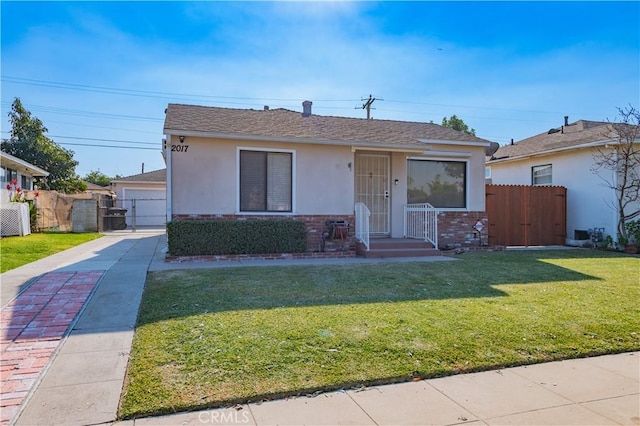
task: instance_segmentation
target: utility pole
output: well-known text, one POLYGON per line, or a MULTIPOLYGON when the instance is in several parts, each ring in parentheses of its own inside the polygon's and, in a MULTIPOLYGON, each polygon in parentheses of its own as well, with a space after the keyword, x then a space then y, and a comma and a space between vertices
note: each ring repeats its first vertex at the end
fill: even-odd
MULTIPOLYGON (((367 111, 367 119, 371 119, 370 112, 372 104, 377 100, 384 100, 380 98, 376 98, 371 95, 369 95, 368 99, 366 99, 366 102, 362 105, 362 109, 366 109, 367 111)), ((365 101, 365 99, 360 99, 364 101, 365 101)))

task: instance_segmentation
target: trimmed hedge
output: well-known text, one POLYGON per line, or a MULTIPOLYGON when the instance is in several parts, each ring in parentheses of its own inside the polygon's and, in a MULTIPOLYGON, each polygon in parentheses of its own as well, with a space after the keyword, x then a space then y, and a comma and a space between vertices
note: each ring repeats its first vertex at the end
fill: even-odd
POLYGON ((298 253, 307 251, 306 225, 302 222, 293 220, 212 220, 208 221, 192 220, 180 220, 167 223, 168 249, 169 255, 182 256, 245 254, 298 253))

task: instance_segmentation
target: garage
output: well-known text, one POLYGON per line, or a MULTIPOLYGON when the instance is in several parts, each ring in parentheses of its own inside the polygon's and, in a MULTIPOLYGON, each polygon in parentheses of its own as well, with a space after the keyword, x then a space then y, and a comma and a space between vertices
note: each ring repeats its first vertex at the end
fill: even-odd
POLYGON ((126 220, 128 227, 135 225, 136 227, 143 226, 164 226, 166 223, 166 190, 158 189, 125 189, 124 193, 124 197, 119 204, 126 209, 126 220))
POLYGON ((126 209, 126 219, 127 229, 143 227, 164 227, 166 224, 166 169, 144 173, 119 179, 112 182, 112 190, 116 193, 117 201, 117 207, 126 209))

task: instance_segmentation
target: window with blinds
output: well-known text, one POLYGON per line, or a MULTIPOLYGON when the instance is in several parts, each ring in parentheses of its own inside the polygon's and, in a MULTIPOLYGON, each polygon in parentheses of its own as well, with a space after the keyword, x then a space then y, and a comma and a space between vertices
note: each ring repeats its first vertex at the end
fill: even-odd
POLYGON ((535 166, 532 167, 532 185, 552 185, 552 165, 548 164, 549 165, 535 166))
POLYGON ((240 210, 248 212, 292 212, 292 154, 287 152, 273 152, 240 150, 240 210))

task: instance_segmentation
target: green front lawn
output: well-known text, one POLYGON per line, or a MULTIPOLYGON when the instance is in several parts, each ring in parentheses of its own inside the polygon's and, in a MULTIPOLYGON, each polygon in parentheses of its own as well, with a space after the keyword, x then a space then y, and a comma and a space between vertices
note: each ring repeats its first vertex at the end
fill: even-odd
POLYGON ((101 234, 93 233, 38 233, 25 236, 5 237, 0 240, 0 274, 13 269, 70 248, 95 239, 101 237, 101 234))
POLYGON ((231 268, 150 273, 146 284, 120 409, 122 417, 187 410, 272 397, 370 384, 399 381, 531 363, 640 349, 640 258, 592 250, 561 250, 477 253, 464 254, 452 262, 414 263, 382 263, 375 265, 231 268))

